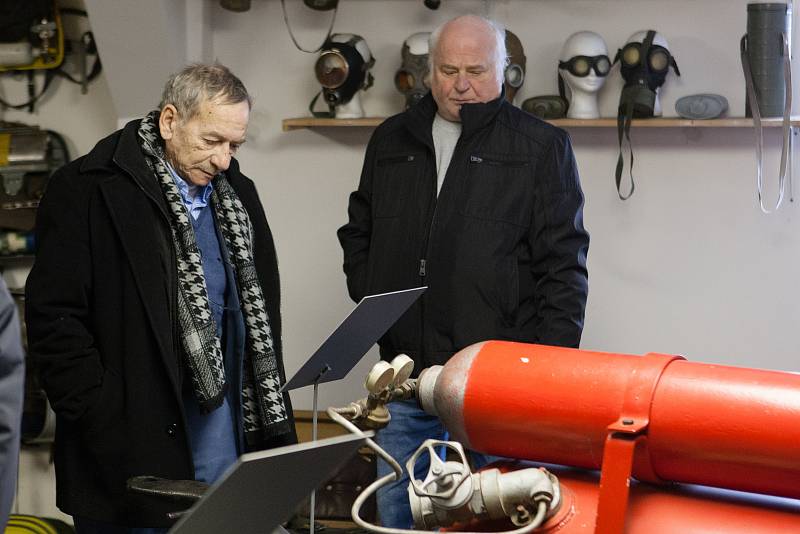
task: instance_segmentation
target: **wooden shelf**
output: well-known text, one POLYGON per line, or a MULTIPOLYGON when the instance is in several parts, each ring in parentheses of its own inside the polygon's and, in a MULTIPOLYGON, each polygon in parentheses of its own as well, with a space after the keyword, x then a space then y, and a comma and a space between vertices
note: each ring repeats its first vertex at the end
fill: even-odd
POLYGON ((382 123, 386 117, 369 117, 353 119, 317 118, 311 117, 288 118, 282 121, 282 127, 283 131, 287 131, 305 128, 334 127, 375 127, 382 123))
MULTIPOLYGON (((730 127, 741 128, 754 126, 751 118, 738 117, 703 120, 691 120, 674 117, 666 118, 634 119, 631 127, 682 128, 695 128, 699 127, 714 128, 725 128, 730 127)), ((283 131, 287 131, 305 128, 353 127, 376 127, 384 121, 386 117, 368 117, 356 119, 345 119, 301 117, 285 119, 281 122, 283 131)), ((599 119, 554 119, 547 122, 563 128, 590 128, 594 127, 607 128, 611 127, 616 128, 617 124, 617 118, 601 118, 599 119)), ((762 119, 762 126, 773 128, 782 126, 782 118, 762 119)), ((792 117, 790 124, 794 127, 800 126, 800 117, 792 117)))

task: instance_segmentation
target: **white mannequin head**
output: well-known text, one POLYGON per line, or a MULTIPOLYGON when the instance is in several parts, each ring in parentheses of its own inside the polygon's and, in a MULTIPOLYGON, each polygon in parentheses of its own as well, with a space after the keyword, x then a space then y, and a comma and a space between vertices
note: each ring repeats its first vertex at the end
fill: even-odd
MULTIPOLYGON (((642 30, 631 35, 626 42, 626 45, 630 43, 643 43, 647 35, 648 31, 646 30, 642 30)), ((667 41, 661 33, 656 32, 653 38, 652 44, 663 47, 669 51, 669 45, 667 41)), ((655 99, 653 107, 653 116, 658 117, 662 115, 662 112, 660 104, 659 91, 660 87, 655 89, 655 99)), ((624 53, 624 46, 623 48, 621 53, 624 53)))
POLYGON ((586 119, 600 117, 597 100, 597 93, 604 84, 608 73, 607 66, 605 70, 605 74, 599 75, 596 67, 590 66, 587 76, 579 76, 570 71, 566 66, 562 67, 561 64, 568 62, 577 56, 585 56, 591 58, 606 56, 605 64, 609 66, 607 45, 599 34, 589 31, 580 31, 569 36, 564 45, 560 57, 561 63, 559 69, 559 73, 571 92, 570 104, 567 115, 570 118, 586 119))

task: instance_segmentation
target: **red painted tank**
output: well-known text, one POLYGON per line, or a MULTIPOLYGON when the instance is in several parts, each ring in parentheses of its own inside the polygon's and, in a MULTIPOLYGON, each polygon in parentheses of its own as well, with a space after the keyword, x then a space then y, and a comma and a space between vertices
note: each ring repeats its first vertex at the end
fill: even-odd
POLYGON ((641 356, 594 352, 537 345, 493 341, 474 345, 459 352, 444 367, 425 370, 419 382, 419 398, 426 410, 439 415, 453 436, 470 448, 492 454, 599 470, 610 428, 636 427, 644 438, 642 450, 637 449, 632 474, 641 480, 682 482, 800 499, 800 374, 687 362, 681 357, 650 354, 641 356))
MULTIPOLYGON (((624 528, 612 532, 631 534, 742 534, 783 534, 800 532, 800 501, 789 499, 695 486, 680 485, 664 487, 632 482, 624 528)), ((599 532, 596 528, 599 488, 599 473, 547 466, 559 479, 564 501, 562 507, 536 532, 566 534, 588 534, 599 532)))

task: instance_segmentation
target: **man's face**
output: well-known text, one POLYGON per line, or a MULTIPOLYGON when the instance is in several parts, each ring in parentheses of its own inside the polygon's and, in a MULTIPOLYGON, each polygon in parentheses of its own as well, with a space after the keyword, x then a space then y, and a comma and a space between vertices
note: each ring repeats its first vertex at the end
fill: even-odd
POLYGON ((460 109, 464 103, 481 103, 493 100, 501 94, 502 80, 498 79, 495 61, 495 51, 496 41, 490 29, 478 21, 461 19, 453 22, 444 27, 438 41, 436 50, 433 50, 433 72, 431 78, 431 91, 438 108, 438 113, 445 119, 460 123, 460 109))
POLYGON ((159 121, 160 133, 165 142, 165 151, 168 160, 178 174, 191 185, 205 186, 220 172, 227 170, 232 157, 244 142, 249 118, 249 104, 245 101, 235 104, 223 104, 213 101, 204 100, 195 116, 187 120, 180 116, 176 108, 168 104, 162 109, 159 121))

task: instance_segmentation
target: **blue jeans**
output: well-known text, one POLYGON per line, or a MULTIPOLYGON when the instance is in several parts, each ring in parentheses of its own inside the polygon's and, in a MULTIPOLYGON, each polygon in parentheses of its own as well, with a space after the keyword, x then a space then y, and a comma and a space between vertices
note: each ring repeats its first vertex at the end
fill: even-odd
MULTIPOLYGON (((413 519, 410 507, 407 488, 410 482, 405 467, 405 463, 422 443, 426 439, 448 440, 448 434, 438 418, 426 413, 418 407, 415 400, 390 403, 388 407, 392 418, 388 426, 376 433, 375 441, 402 465, 404 472, 400 480, 390 483, 377 491, 377 506, 381 524, 385 527, 408 529, 413 527, 413 519)), ((498 457, 481 454, 474 451, 466 451, 474 469, 478 469, 498 459, 498 457)), ((415 468, 415 478, 423 480, 429 468, 429 459, 427 454, 421 454, 415 468)), ((392 472, 391 468, 385 461, 379 460, 377 468, 379 478, 392 472)))

